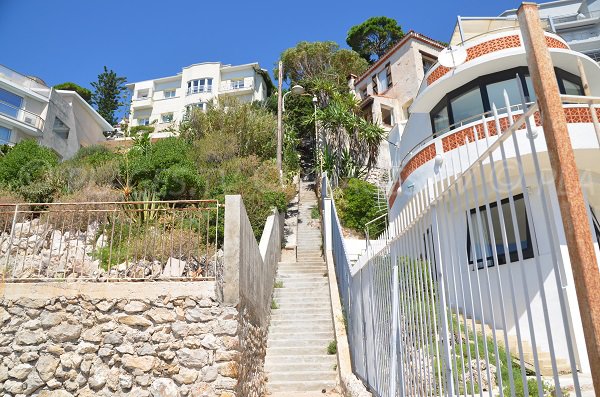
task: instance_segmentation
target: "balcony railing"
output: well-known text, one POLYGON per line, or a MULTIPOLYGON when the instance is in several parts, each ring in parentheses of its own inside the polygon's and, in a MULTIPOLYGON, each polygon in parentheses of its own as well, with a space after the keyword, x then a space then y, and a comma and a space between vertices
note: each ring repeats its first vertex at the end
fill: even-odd
POLYGON ((222 92, 227 92, 253 88, 253 84, 252 80, 228 80, 230 81, 225 81, 221 83, 220 90, 222 92))
POLYGON ((50 97, 50 88, 42 84, 27 76, 21 74, 13 70, 2 65, 0 65, 0 77, 6 78, 8 80, 16 83, 24 87, 28 88, 37 93, 45 97, 50 97))
POLYGON ((202 85, 195 87, 191 87, 187 89, 186 95, 189 95, 201 93, 211 93, 212 91, 212 85, 202 85))
POLYGON ((555 25, 559 24, 589 20, 597 18, 600 18, 600 11, 589 11, 591 12, 565 15, 554 17, 553 16, 552 20, 555 25))
POLYGON ((40 116, 25 109, 20 107, 17 107, 4 101, 0 100, 0 114, 6 116, 35 128, 41 131, 43 129, 44 121, 40 116))

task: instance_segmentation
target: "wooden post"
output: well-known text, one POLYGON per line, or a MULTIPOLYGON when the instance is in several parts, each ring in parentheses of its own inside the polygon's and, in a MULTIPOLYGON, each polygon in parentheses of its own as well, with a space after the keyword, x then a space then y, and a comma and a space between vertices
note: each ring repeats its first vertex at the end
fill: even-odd
POLYGON ((283 70, 283 65, 282 61, 279 61, 278 68, 278 102, 277 125, 277 153, 276 157, 277 167, 279 174, 280 183, 283 184, 282 163, 282 139, 283 135, 282 128, 282 92, 283 70))
POLYGON ((567 123, 551 58, 546 44, 544 32, 541 26, 537 3, 523 2, 517 13, 525 47, 529 69, 541 114, 542 124, 553 174, 574 278, 575 288, 579 306, 595 391, 600 394, 600 293, 600 274, 594 248, 590 227, 576 163, 567 128, 567 123))

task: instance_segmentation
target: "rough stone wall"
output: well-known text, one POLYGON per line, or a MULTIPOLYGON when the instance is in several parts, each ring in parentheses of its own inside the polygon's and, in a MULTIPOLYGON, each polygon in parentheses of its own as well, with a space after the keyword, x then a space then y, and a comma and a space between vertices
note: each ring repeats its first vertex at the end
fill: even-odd
MULTIPOLYGON (((11 299, 5 295, 0 301, 0 395, 9 397, 24 396, 62 397, 77 396, 96 396, 167 397, 234 396, 237 385, 239 352, 238 315, 236 308, 219 305, 213 297, 161 297, 144 299, 127 299, 93 298, 81 296, 30 299, 26 298, 11 299)), ((113 284, 115 289, 120 288, 119 284, 113 284)))

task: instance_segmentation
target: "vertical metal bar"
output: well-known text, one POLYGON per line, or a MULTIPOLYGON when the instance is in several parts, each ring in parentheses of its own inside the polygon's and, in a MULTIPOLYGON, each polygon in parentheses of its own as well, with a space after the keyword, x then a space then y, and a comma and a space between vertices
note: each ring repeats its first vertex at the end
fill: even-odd
POLYGON ((566 121, 554 75, 552 63, 545 41, 544 33, 540 25, 537 4, 523 3, 517 13, 523 35, 529 68, 540 107, 546 142, 559 200, 560 207, 575 284, 575 290, 578 298, 594 386, 596 391, 600 390, 600 296, 597 292, 600 288, 600 274, 591 234, 587 223, 586 208, 581 188, 573 151, 567 129, 566 121))
POLYGON ((446 395, 450 397, 456 394, 454 390, 452 364, 450 352, 450 337, 448 322, 446 292, 446 286, 444 280, 444 272, 443 268, 445 264, 442 256, 441 245, 437 212, 437 204, 432 207, 432 234, 436 267, 437 289, 437 293, 438 297, 440 314, 441 330, 443 340, 444 360, 446 364, 446 395))

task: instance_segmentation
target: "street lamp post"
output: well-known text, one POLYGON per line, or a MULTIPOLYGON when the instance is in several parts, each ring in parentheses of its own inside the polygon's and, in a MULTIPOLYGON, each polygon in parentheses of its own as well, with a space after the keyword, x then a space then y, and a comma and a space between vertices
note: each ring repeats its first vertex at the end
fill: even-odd
POLYGON ((282 96, 282 90, 283 68, 281 60, 279 66, 279 86, 278 97, 277 138, 277 166, 279 175, 280 183, 283 184, 282 159, 282 150, 283 130, 282 115, 285 110, 285 97, 289 94, 298 95, 302 95, 305 91, 304 87, 298 85, 294 85, 291 90, 286 93, 282 96))
POLYGON ((318 99, 316 95, 314 95, 312 99, 312 100, 314 107, 314 112, 315 134, 315 159, 319 164, 319 168, 320 172, 319 177, 319 179, 323 172, 322 165, 322 158, 319 149, 318 129, 317 120, 317 105, 318 99))

